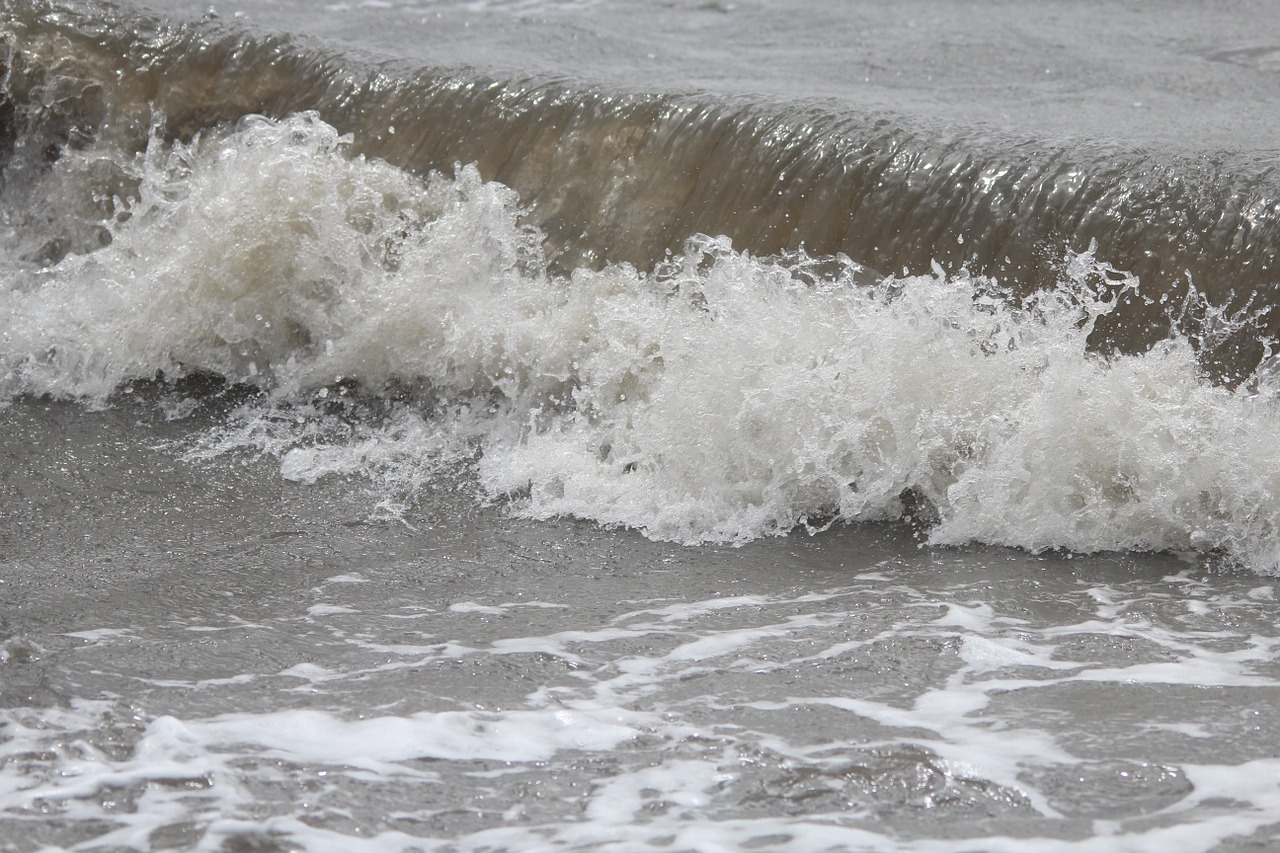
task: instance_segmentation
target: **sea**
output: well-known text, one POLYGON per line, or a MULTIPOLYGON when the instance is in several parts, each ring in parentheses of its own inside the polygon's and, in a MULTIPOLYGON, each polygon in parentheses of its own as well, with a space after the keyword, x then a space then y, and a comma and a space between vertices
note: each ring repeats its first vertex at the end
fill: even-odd
POLYGON ((221 0, 5 0, 0 7, 0 852, 193 850, 220 853, 883 851, 934 853, 1240 853, 1280 848, 1280 17, 1268 0, 221 0))

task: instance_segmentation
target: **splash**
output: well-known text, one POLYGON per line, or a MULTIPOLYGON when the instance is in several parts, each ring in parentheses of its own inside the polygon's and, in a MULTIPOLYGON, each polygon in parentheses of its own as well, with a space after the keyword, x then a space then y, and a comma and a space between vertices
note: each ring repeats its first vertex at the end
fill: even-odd
POLYGON ((278 120, 250 117, 182 144, 155 131, 145 151, 131 158, 94 145, 59 160, 48 172, 47 187, 85 186, 68 176, 109 175, 97 184, 99 243, 57 256, 13 250, 39 242, 28 233, 8 234, 0 386, 3 395, 53 395, 102 405, 131 382, 209 374, 260 392, 192 453, 206 457, 248 446, 281 456, 283 476, 304 482, 332 475, 369 477, 383 512, 411 515, 415 493, 435 478, 466 475, 482 496, 530 518, 576 516, 683 543, 733 543, 836 523, 909 517, 937 544, 985 543, 1086 552, 1126 549, 1223 553, 1262 572, 1280 569, 1275 540, 1280 459, 1272 441, 1278 403, 1265 373, 1235 391, 1204 379, 1191 340, 1176 336, 1139 355, 1105 355, 1090 346, 1090 334, 1140 283, 1085 253, 1067 257, 1058 287, 1019 300, 989 279, 964 272, 881 278, 841 255, 816 259, 798 251, 764 258, 735 249, 727 238, 699 236, 648 272, 624 264, 554 275, 513 191, 466 167, 425 178, 352 153, 350 139, 309 113, 278 120))

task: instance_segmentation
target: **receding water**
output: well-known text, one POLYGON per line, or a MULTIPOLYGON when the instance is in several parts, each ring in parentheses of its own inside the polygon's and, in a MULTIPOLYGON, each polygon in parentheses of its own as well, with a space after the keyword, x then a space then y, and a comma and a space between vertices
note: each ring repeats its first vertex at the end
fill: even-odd
POLYGON ((1010 549, 924 549, 900 526, 853 526, 729 548, 672 546, 578 522, 526 522, 484 509, 443 485, 402 522, 367 523, 358 484, 338 480, 307 487, 282 482, 271 460, 184 462, 172 446, 186 433, 139 404, 91 414, 57 403, 16 403, 3 418, 12 460, 6 472, 2 784, 6 849, 694 849, 1205 849, 1234 838, 1268 838, 1280 821, 1276 749, 1278 675, 1274 583, 1242 573, 1211 573, 1168 557, 1032 555, 1010 549))

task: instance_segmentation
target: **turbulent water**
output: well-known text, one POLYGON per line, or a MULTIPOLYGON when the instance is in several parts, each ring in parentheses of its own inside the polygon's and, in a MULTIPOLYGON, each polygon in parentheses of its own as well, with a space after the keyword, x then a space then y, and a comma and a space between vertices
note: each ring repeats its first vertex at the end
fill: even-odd
POLYGON ((1264 5, 1043 4, 1027 10, 1000 5, 545 2, 244 3, 220 8, 16 0, 0 11, 0 377, 7 454, 0 475, 0 849, 941 849, 1232 849, 1269 844, 1280 821, 1272 715, 1276 624, 1270 576, 1280 572, 1280 318, 1279 25, 1264 5))

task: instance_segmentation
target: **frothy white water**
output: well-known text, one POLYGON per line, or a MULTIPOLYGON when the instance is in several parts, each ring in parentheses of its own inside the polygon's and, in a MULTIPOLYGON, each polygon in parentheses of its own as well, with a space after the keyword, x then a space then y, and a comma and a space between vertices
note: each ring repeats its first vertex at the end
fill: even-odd
POLYGON ((55 708, 0 708, 0 838, 24 839, 57 826, 47 840, 59 849, 263 849, 405 851, 848 849, 928 851, 1204 851, 1229 842, 1274 842, 1280 810, 1279 761, 1264 754, 1277 726, 1273 590, 1234 577, 1207 584, 1181 575, 1094 586, 1058 568, 1031 582, 1032 558, 1004 585, 919 568, 937 557, 925 554, 890 561, 829 587, 711 598, 687 596, 591 609, 555 601, 511 602, 474 588, 418 625, 437 635, 405 646, 405 619, 424 615, 419 582, 393 568, 361 584, 342 574, 268 608, 242 598, 213 626, 204 610, 136 621, 130 634, 109 627, 79 632, 58 657, 99 679, 105 698, 55 708), (225 631, 217 669, 179 683, 140 665, 162 649, 188 656, 213 631, 225 631), (1026 604, 1041 583, 1055 602, 1049 615, 1026 604), (218 674, 238 649, 236 676, 218 674), (123 690, 152 708, 149 713, 121 698, 123 690), (288 663, 318 656, 329 668, 288 663))
POLYGON ((830 522, 914 517, 928 524, 931 543, 987 542, 1036 549, 1162 549, 1225 553, 1264 573, 1280 568, 1275 541, 1280 483, 1276 401, 1266 386, 1230 391, 1203 380, 1188 342, 1176 338, 1143 355, 1104 358, 1088 348, 1089 333, 1119 290, 1139 283, 1081 254, 1064 263, 1061 288, 1017 307, 984 280, 964 274, 879 279, 846 259, 757 258, 714 238, 694 237, 683 254, 647 273, 623 266, 551 275, 513 192, 460 167, 455 178, 417 176, 345 153, 345 140, 312 114, 276 121, 254 118, 183 145, 154 142, 135 160, 92 147, 58 161, 48 186, 65 188, 71 176, 104 173, 131 190, 105 204, 110 245, 42 267, 19 258, 31 235, 7 233, 0 386, 5 395, 50 394, 102 403, 129 381, 207 371, 266 391, 196 455, 250 445, 281 454, 283 475, 302 482, 333 474, 373 477, 385 510, 402 512, 422 485, 470 463, 483 493, 530 517, 577 516, 679 542, 736 542, 830 522), (339 419, 323 413, 353 385, 390 400, 377 418, 339 419))

